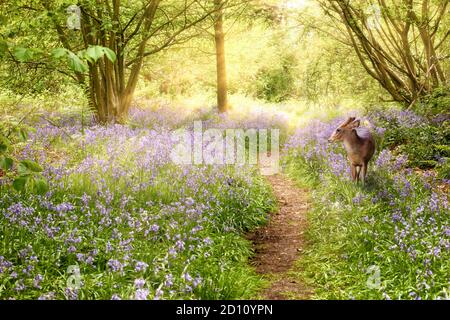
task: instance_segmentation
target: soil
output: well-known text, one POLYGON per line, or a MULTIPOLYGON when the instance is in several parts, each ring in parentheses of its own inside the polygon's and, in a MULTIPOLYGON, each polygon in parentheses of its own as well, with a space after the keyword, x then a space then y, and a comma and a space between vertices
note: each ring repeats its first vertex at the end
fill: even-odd
POLYGON ((304 234, 307 227, 307 219, 306 215, 310 204, 308 190, 300 188, 291 180, 282 174, 265 177, 272 187, 279 204, 279 212, 272 213, 268 224, 247 236, 254 244, 255 254, 251 262, 258 273, 269 279, 271 284, 261 294, 261 298, 269 300, 300 299, 308 299, 313 291, 295 274, 301 271, 296 263, 301 257, 306 245, 304 234))

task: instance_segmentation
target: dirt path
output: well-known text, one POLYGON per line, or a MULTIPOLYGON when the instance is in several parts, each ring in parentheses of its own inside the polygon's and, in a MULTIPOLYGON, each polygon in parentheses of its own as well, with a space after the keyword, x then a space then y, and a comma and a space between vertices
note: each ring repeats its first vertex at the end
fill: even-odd
POLYGON ((294 182, 282 174, 267 177, 267 178, 279 203, 279 211, 271 215, 268 225, 255 231, 248 238, 254 242, 255 256, 252 261, 258 273, 265 275, 271 281, 271 285, 262 292, 262 298, 271 300, 292 299, 307 299, 311 294, 311 290, 295 276, 295 273, 300 271, 294 263, 300 258, 305 245, 304 233, 307 225, 306 216, 309 204, 307 191, 296 186, 294 182))

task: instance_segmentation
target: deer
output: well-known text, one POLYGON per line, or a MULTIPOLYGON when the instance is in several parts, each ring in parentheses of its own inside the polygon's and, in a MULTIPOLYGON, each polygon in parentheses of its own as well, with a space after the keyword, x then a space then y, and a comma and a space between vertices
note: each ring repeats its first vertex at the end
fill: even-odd
POLYGON ((337 127, 331 135, 328 140, 330 143, 335 142, 343 142, 351 167, 351 171, 352 181, 356 181, 357 185, 361 179, 363 186, 365 183, 369 161, 370 161, 373 156, 375 151, 375 141, 369 129, 362 127, 360 129, 360 120, 355 120, 355 117, 350 117, 337 127))

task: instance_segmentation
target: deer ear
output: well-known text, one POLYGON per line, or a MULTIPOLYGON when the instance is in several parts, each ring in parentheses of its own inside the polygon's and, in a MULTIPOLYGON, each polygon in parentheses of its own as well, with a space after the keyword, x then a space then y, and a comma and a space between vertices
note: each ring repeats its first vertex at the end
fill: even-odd
POLYGON ((342 123, 339 127, 341 127, 342 128, 347 126, 355 120, 355 117, 349 117, 347 120, 342 123))
POLYGON ((351 122, 347 127, 351 129, 354 129, 359 127, 360 125, 360 120, 356 120, 356 121, 351 122))

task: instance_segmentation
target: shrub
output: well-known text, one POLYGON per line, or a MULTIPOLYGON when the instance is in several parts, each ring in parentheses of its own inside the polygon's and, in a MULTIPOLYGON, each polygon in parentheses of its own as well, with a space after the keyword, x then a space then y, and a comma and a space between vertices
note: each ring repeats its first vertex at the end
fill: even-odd
POLYGON ((450 130, 449 121, 445 121, 441 123, 435 123, 428 120, 424 117, 416 114, 410 111, 388 111, 384 112, 375 112, 371 115, 376 118, 377 125, 384 127, 386 132, 382 141, 381 148, 388 148, 394 151, 398 154, 404 154, 408 156, 408 165, 412 167, 418 167, 423 169, 435 167, 443 158, 450 156, 450 130))
POLYGON ((441 87, 436 89, 430 94, 421 99, 415 106, 414 104, 414 109, 417 113, 425 115, 431 118, 438 116, 445 116, 450 119, 449 107, 450 109, 450 87, 441 87))
POLYGON ((273 102, 280 102, 286 100, 291 97, 295 90, 293 71, 295 61, 295 57, 288 55, 282 59, 282 63, 279 67, 262 69, 257 76, 257 96, 258 98, 273 102))

